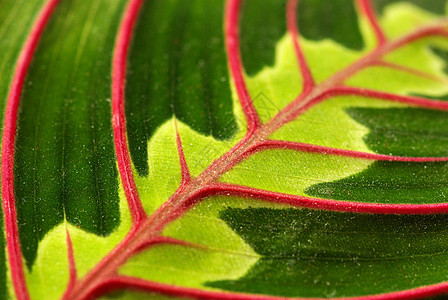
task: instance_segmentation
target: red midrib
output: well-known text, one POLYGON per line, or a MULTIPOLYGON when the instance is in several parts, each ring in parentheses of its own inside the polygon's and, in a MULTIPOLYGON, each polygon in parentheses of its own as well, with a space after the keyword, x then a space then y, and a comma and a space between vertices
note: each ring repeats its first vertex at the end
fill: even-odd
POLYGON ((25 43, 18 60, 7 101, 6 106, 3 130, 1 157, 1 167, 2 199, 5 227, 7 248, 11 277, 17 299, 22 300, 29 299, 29 293, 27 289, 22 259, 22 255, 19 236, 14 190, 14 153, 17 122, 17 116, 23 84, 29 67, 36 49, 45 27, 58 3, 60 0, 48 0, 40 12, 25 43))
POLYGON ((127 65, 127 54, 131 39, 132 32, 135 25, 138 14, 143 4, 143 0, 134 0, 130 1, 120 25, 113 58, 112 82, 117 83, 112 85, 112 119, 117 161, 119 171, 122 183, 128 203, 134 226, 136 226, 146 218, 146 214, 144 210, 138 194, 132 171, 130 159, 130 155, 127 142, 126 123, 124 101, 126 69, 127 65))

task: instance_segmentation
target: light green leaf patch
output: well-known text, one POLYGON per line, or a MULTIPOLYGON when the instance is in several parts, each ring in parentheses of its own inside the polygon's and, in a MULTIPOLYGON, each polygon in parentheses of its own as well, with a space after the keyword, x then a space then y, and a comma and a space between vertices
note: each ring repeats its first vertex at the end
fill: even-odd
MULTIPOLYGON (((193 209, 180 219, 169 225, 164 234, 182 240, 194 243, 199 247, 194 247, 174 245, 160 245, 143 252, 130 260, 120 269, 120 273, 171 284, 180 284, 191 287, 201 287, 205 282, 230 278, 236 279, 244 275, 247 270, 257 261, 258 255, 232 230, 219 217, 219 211, 218 206, 211 210, 211 204, 203 203, 193 209)), ((151 214, 172 195, 179 186, 181 179, 179 158, 176 140, 176 127, 181 139, 186 159, 192 176, 197 176, 217 158, 226 152, 242 137, 239 133, 232 141, 219 141, 211 137, 202 135, 194 131, 188 126, 178 120, 170 119, 158 129, 148 144, 149 176, 145 177, 136 176, 136 182, 142 202, 146 211, 151 214)), ((219 200, 215 203, 222 209, 225 202, 219 200)))
POLYGON ((32 272, 31 272, 26 269, 26 279, 31 297, 34 299, 56 299, 60 298, 68 284, 69 275, 69 271, 67 255, 66 232, 66 226, 71 226, 63 223, 50 230, 42 241, 38 249, 36 261, 35 261, 32 272))
POLYGON ((249 186, 261 189, 297 195, 305 195, 305 189, 309 186, 317 183, 336 180, 362 171, 373 162, 370 160, 310 153, 287 150, 270 150, 258 153, 234 168, 222 177, 222 181, 232 183, 249 186))
MULTIPOLYGON (((235 233, 229 228, 224 229, 213 226, 208 230, 219 229, 221 231, 214 231, 208 235, 213 234, 214 236, 223 235, 227 237, 227 243, 233 244, 232 246, 238 248, 238 253, 226 248, 227 244, 221 244, 219 248, 214 249, 202 246, 197 248, 193 247, 169 245, 163 245, 155 246, 148 250, 130 259, 120 270, 121 274, 133 276, 165 283, 192 287, 201 288, 205 282, 212 280, 231 278, 236 279, 244 275, 252 266, 257 261, 259 256, 235 233)), ((205 233, 202 229, 198 234, 205 233)), ((203 226, 208 227, 209 222, 203 226)))
POLYGON ((130 229, 131 219, 123 189, 121 187, 119 191, 120 199, 120 225, 113 233, 105 237, 86 232, 66 222, 60 224, 47 233, 39 246, 36 260, 31 271, 25 268, 26 274, 26 279, 31 297, 33 299, 59 299, 67 287, 69 276, 68 256, 66 238, 66 230, 69 231, 72 242, 74 255, 78 278, 82 277, 90 270, 111 250, 121 241, 130 229))
MULTIPOLYGON (((263 122, 267 122, 277 113, 287 105, 297 98, 302 89, 302 80, 294 48, 292 37, 290 34, 286 34, 278 43, 276 50, 276 64, 272 67, 265 67, 255 76, 246 78, 248 88, 254 103, 255 107, 263 122)), ((318 83, 323 81, 338 71, 348 66, 359 57, 360 52, 347 49, 331 40, 311 41, 301 38, 301 43, 311 70, 316 82, 318 83)))
POLYGON ((216 159, 222 155, 227 151, 238 141, 242 138, 240 131, 232 140, 225 141, 219 141, 210 136, 206 136, 198 133, 182 122, 172 118, 159 127, 152 138, 148 143, 149 176, 145 177, 136 175, 135 178, 140 197, 147 213, 151 214, 173 194, 179 186, 181 181, 181 174, 178 150, 176 140, 176 127, 182 142, 183 149, 190 172, 192 177, 196 177, 201 173, 216 159))
POLYGON ((397 103, 351 96, 346 97, 336 97, 326 101, 311 109, 292 122, 284 126, 270 136, 270 139, 292 141, 298 141, 311 144, 343 149, 353 150, 365 152, 372 152, 366 145, 363 139, 369 132, 368 128, 357 122, 347 114, 346 109, 350 107, 372 107, 379 108, 402 107, 407 107, 407 105, 397 103))
MULTIPOLYGON (((447 78, 443 71, 444 65, 443 61, 429 49, 428 39, 412 43, 394 51, 385 57, 385 61, 395 64, 412 68, 421 72, 425 72, 436 78, 441 79, 439 81, 398 70, 379 66, 366 68, 351 79, 346 82, 350 85, 378 90, 392 93, 403 94, 423 94, 433 96, 445 95, 448 91, 447 78)), ((390 39, 396 39, 425 25, 431 24, 440 17, 425 11, 409 3, 401 2, 387 7, 383 16, 380 20, 381 27, 384 29, 386 36, 390 39)), ((430 44, 446 49, 448 46, 446 39, 442 38, 431 38, 430 44)))
POLYGON ((411 31, 418 27, 426 24, 430 24, 439 18, 439 16, 410 3, 403 1, 401 2, 393 3, 385 7, 383 14, 379 18, 379 22, 382 29, 385 32, 386 36, 390 38, 399 36, 411 31))
POLYGON ((146 279, 170 284, 209 289, 205 284, 217 278, 225 279, 230 278, 236 279, 241 277, 254 266, 261 257, 253 249, 220 218, 220 213, 229 207, 238 208, 260 207, 271 208, 283 208, 287 205, 262 202, 256 200, 233 197, 210 197, 191 209, 186 215, 170 224, 164 231, 163 235, 192 243, 192 246, 166 245, 157 246, 146 251, 132 259, 120 269, 120 274, 135 276, 142 276, 146 279))

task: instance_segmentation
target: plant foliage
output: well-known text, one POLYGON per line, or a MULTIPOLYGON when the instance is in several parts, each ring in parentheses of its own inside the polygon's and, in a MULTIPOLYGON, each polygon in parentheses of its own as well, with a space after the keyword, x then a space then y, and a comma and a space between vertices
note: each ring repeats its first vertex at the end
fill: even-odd
POLYGON ((87 299, 97 297, 127 299, 153 298, 258 299, 358 297, 362 299, 404 299, 442 295, 448 292, 447 254, 448 206, 448 24, 445 0, 405 1, 383 0, 145 0, 1 0, 0 5, 0 93, 3 130, 1 171, 4 235, 0 235, 0 299, 87 299))

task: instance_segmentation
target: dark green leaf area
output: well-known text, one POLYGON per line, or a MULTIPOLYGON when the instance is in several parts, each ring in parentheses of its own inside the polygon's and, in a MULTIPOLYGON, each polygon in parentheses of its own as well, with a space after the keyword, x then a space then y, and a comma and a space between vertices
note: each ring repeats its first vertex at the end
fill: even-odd
POLYGON ((0 64, 0 124, 3 124, 4 110, 9 90, 15 68, 16 61, 20 53, 20 51, 27 36, 34 20, 40 8, 44 2, 43 0, 36 0, 32 1, 26 0, 2 0, 0 3, 0 51, 1 55, 0 64))
POLYGON ((446 300, 448 298, 448 294, 442 294, 440 295, 434 296, 425 298, 425 300, 446 300))
POLYGON ((409 108, 392 108, 386 109, 364 108, 348 108, 347 113, 358 122, 367 127, 371 131, 364 139, 369 148, 378 153, 397 156, 438 157, 448 156, 448 112, 427 109, 409 108))
POLYGON ((446 249, 448 224, 448 215, 382 215, 343 213, 305 209, 280 209, 258 208, 241 209, 229 208, 221 212, 221 218, 252 247, 262 257, 244 276, 237 280, 210 282, 208 286, 235 291, 294 297, 348 297, 397 291, 442 282, 448 279, 445 266, 448 261, 448 253, 446 249))
POLYGON ((347 200, 359 202, 399 204, 419 204, 442 203, 447 202, 448 190, 448 163, 444 162, 426 163, 390 162, 378 161, 372 164, 367 170, 352 176, 337 181, 325 183, 317 184, 309 188, 305 191, 308 195, 325 198, 340 200, 347 200))
POLYGON ((61 1, 43 36, 29 72, 21 102, 18 125, 15 162, 15 190, 18 213, 20 239, 27 266, 31 267, 36 256, 39 241, 43 239, 46 233, 65 219, 72 224, 84 230, 101 235, 108 235, 119 224, 118 185, 111 124, 110 91, 111 56, 117 27, 125 1, 84 1, 61 1))
MULTIPOLYGON (((260 71, 264 66, 272 66, 275 62, 275 48, 279 40, 283 37, 287 30, 286 25, 286 1, 280 0, 266 1, 252 0, 248 0, 243 3, 242 15, 240 23, 241 39, 241 50, 243 63, 246 71, 249 75, 253 75, 260 71)), ((336 1, 316 0, 300 0, 297 14, 297 21, 300 33, 306 38, 316 40, 327 38, 331 39, 347 47, 357 49, 362 48, 363 44, 362 36, 358 27, 357 16, 352 0, 340 0, 336 1), (342 14, 345 18, 339 18, 342 14)))
POLYGON ((376 1, 372 1, 372 3, 378 12, 382 13, 385 8, 390 4, 400 2, 406 2, 411 3, 424 9, 431 12, 438 14, 445 14, 446 12, 446 5, 447 1, 445 0, 374 0, 376 1))
MULTIPOLYGON (((43 0, 27 1, 29 0, 2 0, 0 3, 0 86, 0 124, 3 124, 4 110, 10 86, 14 72, 16 61, 25 40, 28 35, 33 22, 40 8, 44 2, 43 0)), ((7 268, 6 259, 3 212, 0 205, 0 299, 8 299, 7 280, 7 268)))
POLYGON ((129 142, 131 155, 135 166, 140 175, 148 175, 148 162, 147 143, 157 128, 168 119, 174 115, 200 133, 213 136, 219 139, 227 139, 234 135, 236 124, 233 112, 227 63, 223 40, 223 16, 224 0, 170 0, 164 1, 150 0, 145 2, 134 34, 133 43, 130 51, 126 92, 126 110, 129 142))
POLYGON ((272 66, 275 62, 275 48, 278 42, 286 32, 286 1, 280 0, 267 1, 251 0, 243 1, 240 23, 241 49, 241 55, 245 70, 249 75, 253 75, 259 72, 266 65, 272 66))
MULTIPOLYGON (((448 194, 448 163, 444 162, 423 163, 378 161, 371 164, 365 171, 337 181, 317 184, 307 189, 306 193, 312 196, 340 200, 376 203, 409 203, 413 204, 444 203, 448 194)), ((395 108, 385 109, 363 108, 351 108, 346 111, 354 119, 369 128, 370 132, 364 139, 367 145, 377 153, 400 156, 441 157, 448 156, 448 113, 434 110, 411 108, 395 108)))
POLYGON ((358 25, 358 17, 354 5, 354 1, 350 0, 326 1, 328 0, 300 0, 298 10, 298 22, 299 30, 304 37, 315 40, 319 40, 325 38, 331 39, 349 48, 360 49, 363 47, 363 40, 358 25))

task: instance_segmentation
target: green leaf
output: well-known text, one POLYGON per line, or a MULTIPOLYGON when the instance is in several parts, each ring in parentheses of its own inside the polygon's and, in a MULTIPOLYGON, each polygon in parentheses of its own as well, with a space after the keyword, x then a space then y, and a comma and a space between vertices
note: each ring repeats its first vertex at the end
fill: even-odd
POLYGON ((448 125, 446 120, 447 114, 441 111, 410 108, 373 109, 359 108, 352 108, 348 110, 348 114, 358 122, 369 128, 369 133, 364 139, 369 148, 378 153, 385 154, 403 156, 433 156, 442 157, 447 155, 445 144, 446 142, 446 129, 448 129, 448 125))
POLYGON ((448 278, 446 245, 448 162, 447 142, 448 86, 448 21, 443 16, 447 1, 420 1, 226 0, 108 0, 16 1, 4 0, 0 2, 0 96, 6 108, 0 111, 3 122, 2 167, 3 235, 0 235, 0 299, 81 299, 98 297, 104 299, 181 299, 186 297, 213 299, 275 299, 279 297, 304 297, 319 298, 381 296, 392 298, 444 296, 448 278), (47 15, 39 12, 44 5, 56 7, 47 15), (28 42, 38 37, 37 48, 28 42))
MULTIPOLYGON (((446 11, 446 1, 442 0, 421 1, 417 0, 410 0, 406 1, 409 2, 415 5, 417 5, 421 7, 426 10, 433 12, 433 13, 442 14, 446 11)), ((373 2, 373 4, 377 9, 381 11, 385 9, 386 6, 392 4, 390 3, 399 2, 399 0, 378 0, 373 2)))
POLYGON ((148 176, 147 144, 157 128, 174 115, 200 133, 220 139, 230 139, 235 131, 235 127, 224 47, 222 37, 222 11, 223 1, 186 1, 178 0, 162 1, 152 0, 145 3, 134 36, 133 45, 129 55, 129 69, 126 92, 126 107, 128 130, 134 134, 129 135, 130 151, 136 168, 141 176, 148 176), (147 84, 152 81, 156 84, 147 84))
POLYGON ((85 230, 101 235, 108 235, 118 226, 120 217, 118 209, 118 185, 111 130, 110 85, 111 54, 115 37, 115 32, 124 1, 95 1, 87 5, 81 1, 67 2, 60 3, 42 38, 27 77, 21 101, 22 109, 19 115, 15 161, 15 181, 19 227, 23 254, 30 270, 36 257, 38 244, 52 228, 64 220, 85 230))
POLYGON ((261 258, 245 276, 236 281, 209 282, 209 286, 244 292, 251 292, 284 296, 325 297, 344 297, 376 294, 426 285, 438 281, 444 281, 447 277, 444 266, 447 259, 445 247, 446 237, 443 232, 447 222, 447 215, 397 215, 343 214, 335 212, 312 210, 254 208, 244 209, 229 208, 221 212, 221 217, 260 254, 261 258), (397 228, 391 231, 392 226, 397 228))
MULTIPOLYGON (((19 53, 21 46, 25 39, 39 8, 44 1, 9 1, 5 0, 0 3, 0 51, 1 55, 0 66, 0 120, 3 120, 4 108, 9 86, 11 82, 14 71, 14 65, 19 53), (15 34, 8 34, 13 31, 15 34)), ((5 299, 8 297, 7 284, 7 268, 5 250, 5 241, 3 231, 0 235, 0 299, 5 299)), ((3 212, 0 217, 0 228, 3 228, 3 212)))

